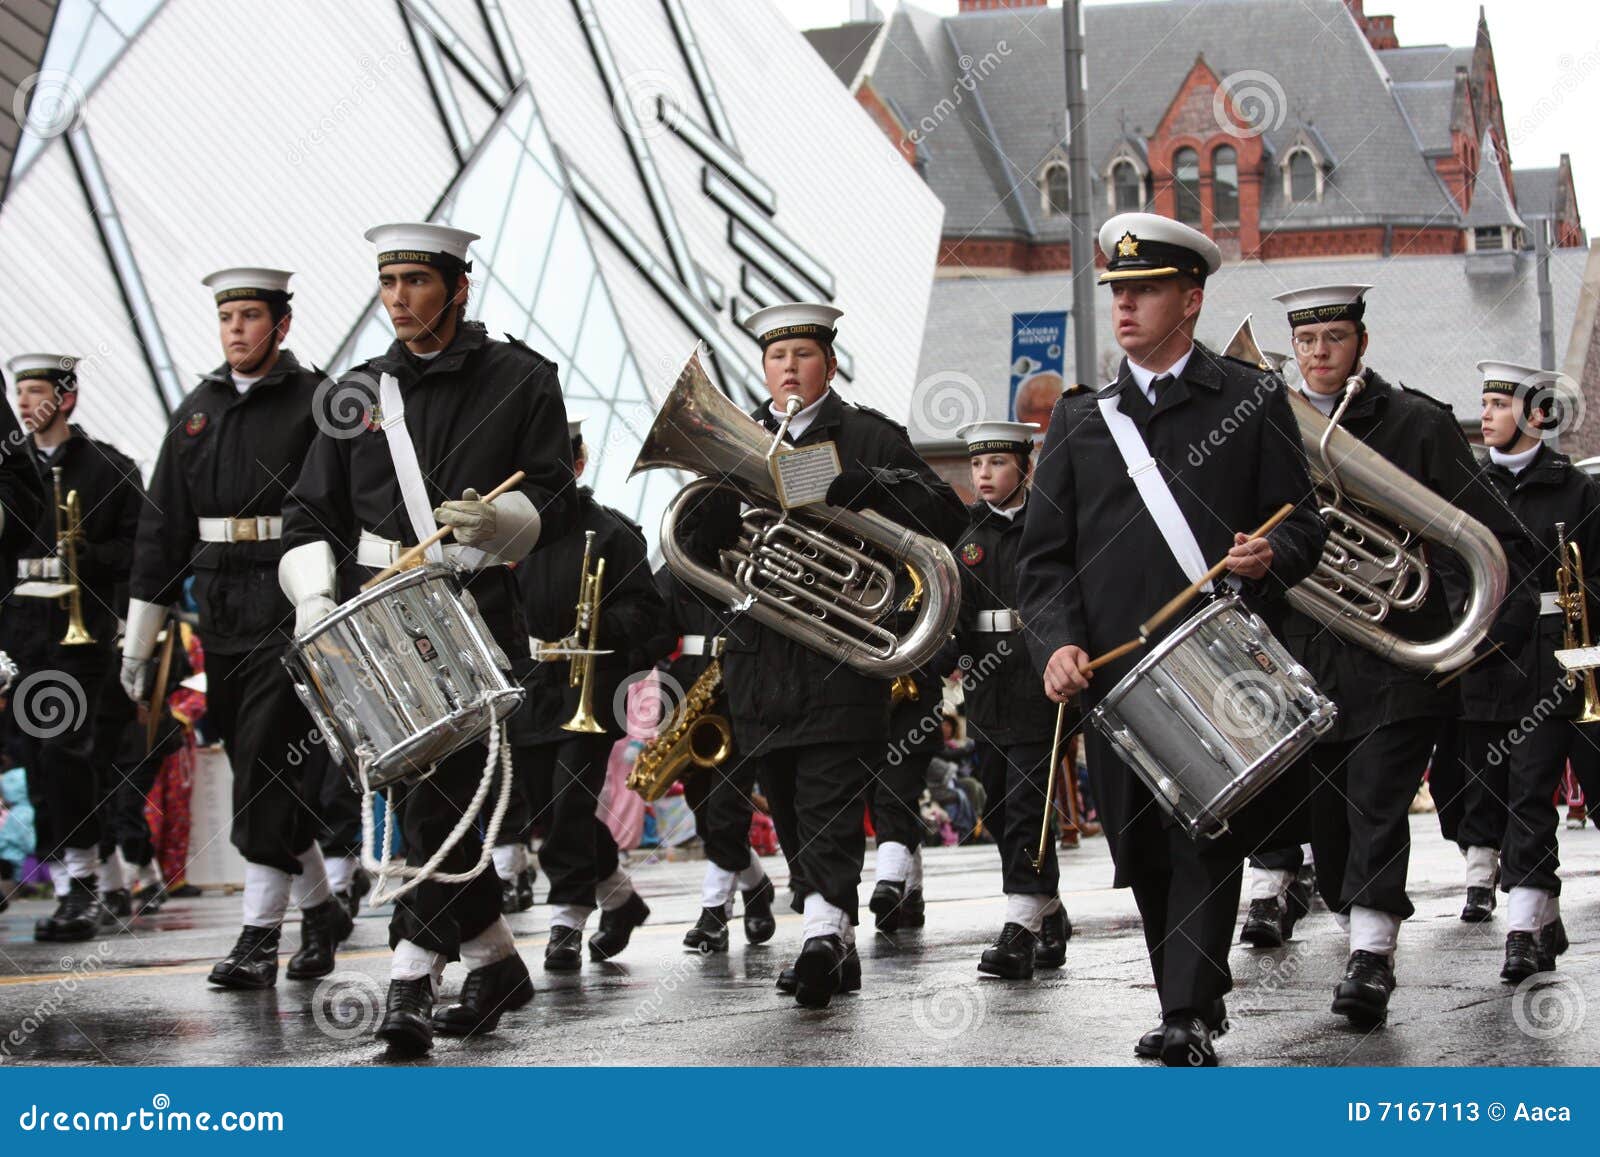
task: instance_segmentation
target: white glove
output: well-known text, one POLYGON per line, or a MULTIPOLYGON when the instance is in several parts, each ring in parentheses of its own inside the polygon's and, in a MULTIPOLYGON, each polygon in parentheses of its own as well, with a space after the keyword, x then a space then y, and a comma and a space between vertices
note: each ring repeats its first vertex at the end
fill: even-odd
POLYGON ((333 610, 337 605, 333 597, 335 586, 335 565, 331 545, 325 541, 313 541, 289 550, 280 558, 279 573, 280 587, 296 608, 295 636, 299 636, 333 610))
POLYGON ((480 545, 495 537, 498 523, 497 511, 492 503, 482 500, 475 489, 469 488, 464 490, 461 499, 448 501, 434 511, 434 517, 441 526, 453 527, 455 541, 466 546, 480 545))
POLYGON ((142 704, 148 698, 149 681, 157 638, 168 617, 167 607, 132 598, 129 607, 122 651, 123 658, 120 676, 121 685, 132 701, 142 704))
POLYGON ((337 604, 328 596, 314 595, 298 603, 295 608, 296 616, 294 635, 299 638, 337 608, 337 604))
POLYGON ((468 489, 460 501, 446 503, 435 511, 435 520, 455 527, 455 538, 462 548, 457 561, 462 565, 473 568, 520 561, 532 550, 540 535, 541 521, 537 510, 525 494, 514 490, 501 495, 491 504, 478 499, 476 492, 468 489))
POLYGON ((120 683, 122 688, 132 702, 139 704, 145 703, 149 696, 149 683, 153 665, 152 660, 132 658, 124 656, 121 661, 120 683))

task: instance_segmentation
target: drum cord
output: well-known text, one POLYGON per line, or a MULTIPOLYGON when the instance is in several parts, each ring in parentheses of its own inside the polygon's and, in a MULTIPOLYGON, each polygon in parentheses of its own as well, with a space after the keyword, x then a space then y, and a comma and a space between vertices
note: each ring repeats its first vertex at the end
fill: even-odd
POLYGON ((384 789, 386 818, 382 861, 375 859, 375 821, 372 805, 374 794, 362 769, 363 853, 364 868, 376 875, 377 881, 368 903, 372 908, 394 901, 430 879, 443 884, 464 884, 474 879, 489 867, 502 822, 510 802, 513 768, 510 744, 503 741, 504 724, 496 724, 489 732, 488 754, 478 788, 458 822, 430 859, 420 867, 391 864, 394 833, 398 818, 391 789, 384 789), (477 819, 493 783, 497 764, 501 773, 500 793, 487 824, 478 862, 470 871, 456 873, 438 872, 439 865, 460 842, 477 819), (385 882, 391 879, 402 879, 406 882, 392 891, 385 891, 385 882))

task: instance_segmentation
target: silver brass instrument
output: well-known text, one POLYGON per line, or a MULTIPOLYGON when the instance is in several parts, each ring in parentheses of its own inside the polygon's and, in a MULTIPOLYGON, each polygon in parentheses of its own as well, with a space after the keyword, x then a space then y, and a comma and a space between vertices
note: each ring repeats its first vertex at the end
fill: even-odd
POLYGON ((724 396, 707 378, 696 351, 688 360, 646 438, 630 474, 666 467, 700 475, 672 500, 663 515, 659 538, 667 567, 685 581, 791 639, 870 676, 891 680, 926 663, 953 629, 958 610, 959 576, 953 555, 944 544, 870 511, 855 512, 820 504, 783 511, 769 470, 772 436, 724 396), (693 560, 676 535, 680 511, 719 487, 732 487, 753 508, 745 511, 739 542, 721 552, 717 570, 693 560), (900 605, 896 597, 896 574, 902 567, 908 574, 913 594, 900 605), (897 606, 916 615, 903 635, 893 628, 897 606))
MULTIPOLYGON (((1503 549, 1489 528, 1418 482, 1338 425, 1343 413, 1365 382, 1360 376, 1351 377, 1330 420, 1291 389, 1289 397, 1329 535, 1316 571, 1288 592, 1289 603, 1344 638, 1401 667, 1429 673, 1451 671, 1468 663, 1498 614, 1509 583, 1503 549), (1435 639, 1415 643, 1381 626, 1390 613, 1419 609, 1428 593, 1430 578, 1425 545, 1454 551, 1463 561, 1472 584, 1465 609, 1449 632, 1435 639)), ((1247 316, 1222 352, 1275 372, 1286 359, 1260 351, 1247 316)))
MULTIPOLYGON (((1590 648, 1593 644, 1589 621, 1582 555, 1579 545, 1567 539, 1565 522, 1557 522, 1558 550, 1558 568, 1556 576, 1557 602, 1563 617, 1563 649, 1590 648)), ((1573 690, 1581 677, 1584 693, 1583 708, 1575 723, 1600 723, 1600 693, 1597 689, 1594 668, 1568 669, 1565 678, 1566 687, 1573 690)))

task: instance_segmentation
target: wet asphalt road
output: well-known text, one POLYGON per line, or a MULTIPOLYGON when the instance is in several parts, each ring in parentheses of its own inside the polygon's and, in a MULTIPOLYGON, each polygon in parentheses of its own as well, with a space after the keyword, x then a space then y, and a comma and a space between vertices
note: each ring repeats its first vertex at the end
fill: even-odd
MULTIPOLYGON (((1062 854, 1065 896, 1075 928, 1065 968, 1020 983, 980 978, 973 966, 1003 918, 997 857, 992 846, 926 851, 928 922, 924 930, 890 936, 859 930, 865 987, 822 1011, 802 1011, 772 988, 777 972, 798 948, 800 918, 783 910, 777 936, 766 946, 746 947, 736 920, 731 953, 704 958, 681 949, 681 936, 697 914, 702 861, 663 862, 635 855, 631 869, 654 914, 620 960, 557 978, 539 968, 548 910, 542 903, 511 920, 539 991, 534 1002, 478 1041, 440 1040, 423 1065, 949 1065, 1134 1065, 1131 1043, 1155 1022, 1157 1008, 1131 894, 1110 889, 1111 868, 1103 839, 1062 854)), ((1461 856, 1440 840, 1433 815, 1413 816, 1412 894, 1419 912, 1403 929, 1389 1027, 1356 1032, 1327 1008, 1345 956, 1339 929, 1319 905, 1280 951, 1233 950, 1232 1031, 1218 1046, 1226 1065, 1581 1065, 1600 1057, 1600 831, 1562 831, 1565 920, 1574 944, 1556 973, 1518 991, 1498 980, 1505 930, 1503 910, 1485 926, 1459 922, 1461 856)), ((51 905, 41 901, 17 902, 0 919, 0 1064, 117 1065, 369 1065, 389 1062, 371 1037, 388 968, 386 914, 364 911, 332 977, 253 993, 215 991, 204 976, 237 935, 238 896, 207 895, 82 945, 34 944, 31 926, 51 905)), ((445 977, 447 1000, 465 972, 453 964, 445 977)), ((283 962, 298 944, 298 929, 286 927, 283 962)), ((783 894, 782 860, 767 863, 783 894)))

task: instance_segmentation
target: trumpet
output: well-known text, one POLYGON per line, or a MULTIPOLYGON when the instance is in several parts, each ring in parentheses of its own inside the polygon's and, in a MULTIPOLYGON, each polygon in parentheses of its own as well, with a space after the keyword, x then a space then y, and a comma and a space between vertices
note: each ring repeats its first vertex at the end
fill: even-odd
MULTIPOLYGON (((1592 646, 1581 551, 1578 545, 1567 538, 1565 522, 1556 522, 1559 564, 1556 576, 1557 602, 1563 617, 1564 649, 1587 648, 1592 646)), ((1600 697, 1593 668, 1583 668, 1581 674, 1584 691, 1583 711, 1574 722, 1583 723, 1600 722, 1600 697)), ((1580 676, 1577 669, 1566 671, 1565 682, 1569 689, 1576 688, 1580 676)))
POLYGON ((676 781, 692 768, 708 769, 721 765, 732 751, 732 734, 727 718, 713 711, 722 687, 721 659, 714 659, 690 688, 674 718, 662 721, 662 730, 638 755, 626 783, 627 788, 636 792, 648 803, 662 798, 676 781))
POLYGON ((77 543, 81 537, 82 516, 80 496, 76 490, 69 491, 63 503, 62 496, 62 467, 52 467, 56 513, 57 555, 61 562, 63 581, 71 586, 71 591, 61 596, 63 606, 68 612, 68 627, 65 635, 60 641, 61 645, 73 646, 93 644, 96 640, 88 631, 83 620, 82 599, 82 588, 77 571, 77 543))
POLYGON ((593 696, 596 660, 600 652, 595 650, 598 640, 600 602, 605 566, 604 557, 597 560, 592 571, 590 567, 595 531, 586 531, 573 639, 583 648, 586 634, 587 650, 574 649, 570 656, 569 687, 581 687, 578 705, 572 718, 562 726, 562 730, 576 733, 597 734, 605 730, 593 714, 593 696))

